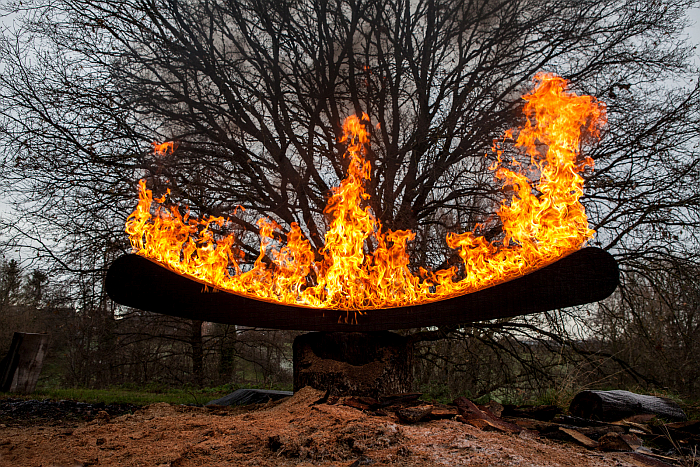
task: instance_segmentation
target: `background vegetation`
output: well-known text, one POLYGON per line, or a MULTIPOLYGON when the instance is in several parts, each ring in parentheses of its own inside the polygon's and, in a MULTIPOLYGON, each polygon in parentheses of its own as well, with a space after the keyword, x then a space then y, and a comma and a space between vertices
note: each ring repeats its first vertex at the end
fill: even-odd
POLYGON ((0 191, 4 202, 1 226, 0 354, 8 348, 12 331, 50 332, 53 337, 42 386, 96 388, 130 384, 170 387, 245 384, 288 387, 290 380, 290 343, 295 333, 241 328, 167 318, 117 306, 106 297, 102 285, 105 270, 115 257, 130 250, 122 225, 135 204, 136 184, 142 178, 159 194, 170 187, 173 201, 189 206, 194 214, 229 214, 239 205, 247 209, 228 229, 237 233, 248 264, 258 255, 255 220, 263 215, 280 223, 282 240, 291 223, 298 222, 317 251, 322 248, 327 192, 344 174, 338 138, 343 116, 365 111, 382 125, 372 133, 370 206, 387 229, 411 228, 418 234, 411 246, 412 267, 439 267, 456 262, 455 255, 444 244, 444 232, 470 230, 485 222, 484 235, 499 242, 499 226, 490 214, 501 195, 484 155, 505 130, 521 123, 519 98, 537 71, 553 71, 566 77, 575 91, 596 96, 607 105, 608 123, 600 143, 581 148, 595 160, 596 171, 587 172, 584 203, 597 236, 592 243, 616 256, 622 271, 622 285, 612 297, 601 303, 516 319, 405 333, 417 335, 416 387, 439 394, 518 398, 545 397, 582 387, 623 387, 700 397, 700 291, 698 254, 700 218, 700 89, 693 48, 684 35, 687 10, 699 3, 685 0, 634 0, 320 1, 57 0, 48 4, 26 0, 1 4, 16 22, 4 30, 0 46, 0 191), (175 140, 180 143, 173 157, 154 157, 151 141, 175 140))

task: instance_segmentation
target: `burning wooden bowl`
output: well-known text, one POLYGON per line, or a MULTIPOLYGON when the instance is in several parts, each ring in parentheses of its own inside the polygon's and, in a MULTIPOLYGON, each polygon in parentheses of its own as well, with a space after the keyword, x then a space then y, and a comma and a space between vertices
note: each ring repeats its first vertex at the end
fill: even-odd
POLYGON ((611 255, 599 248, 585 248, 520 278, 469 294, 426 304, 359 312, 298 307, 257 300, 226 292, 214 290, 138 255, 124 255, 113 262, 106 276, 106 289, 109 296, 117 303, 139 309, 184 318, 254 327, 316 331, 338 331, 361 332, 391 330, 457 324, 523 315, 599 301, 609 296, 618 285, 619 275, 617 263, 611 255))

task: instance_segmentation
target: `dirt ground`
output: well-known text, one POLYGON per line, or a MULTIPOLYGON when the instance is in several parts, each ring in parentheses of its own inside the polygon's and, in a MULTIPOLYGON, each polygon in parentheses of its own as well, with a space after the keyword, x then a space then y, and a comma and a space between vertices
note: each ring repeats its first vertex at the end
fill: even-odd
POLYGON ((104 410, 89 422, 80 420, 40 423, 6 419, 0 426, 0 466, 44 467, 117 466, 339 466, 385 465, 408 466, 633 466, 640 465, 628 454, 591 451, 573 444, 541 439, 533 432, 524 431, 517 435, 490 432, 453 420, 436 420, 404 426, 394 417, 367 413, 348 406, 317 403, 324 393, 306 387, 291 397, 275 403, 245 408, 211 408, 176 406, 165 403, 154 404, 125 415, 112 416, 104 410))

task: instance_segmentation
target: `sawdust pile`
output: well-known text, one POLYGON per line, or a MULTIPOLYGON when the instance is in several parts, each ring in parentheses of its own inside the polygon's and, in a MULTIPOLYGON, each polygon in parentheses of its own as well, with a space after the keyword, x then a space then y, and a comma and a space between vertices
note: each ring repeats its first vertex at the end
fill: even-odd
POLYGON ((318 403, 324 393, 306 387, 291 397, 276 403, 242 408, 211 408, 176 406, 165 403, 153 404, 130 414, 114 417, 103 411, 90 422, 65 422, 49 424, 5 423, 0 428, 0 466, 72 467, 87 466, 248 466, 359 466, 363 465, 430 466, 472 465, 477 466, 634 466, 634 460, 621 453, 605 453, 586 450, 582 447, 538 438, 536 433, 524 431, 517 435, 483 431, 455 420, 436 420, 404 426, 393 415, 381 416, 346 406, 318 403))

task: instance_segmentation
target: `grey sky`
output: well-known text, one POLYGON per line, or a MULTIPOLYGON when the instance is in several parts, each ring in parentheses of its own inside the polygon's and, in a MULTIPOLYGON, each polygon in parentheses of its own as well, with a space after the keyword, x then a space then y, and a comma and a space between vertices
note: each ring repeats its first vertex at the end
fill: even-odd
MULTIPOLYGON (((700 69, 700 8, 694 8, 687 13, 691 24, 686 30, 689 38, 692 43, 698 46, 696 52, 695 65, 700 69)), ((5 15, 0 17, 0 28, 4 31, 7 29, 13 30, 13 23, 14 15, 5 15)), ((0 197, 0 219, 4 218, 6 219, 12 215, 7 205, 9 199, 0 197)))

